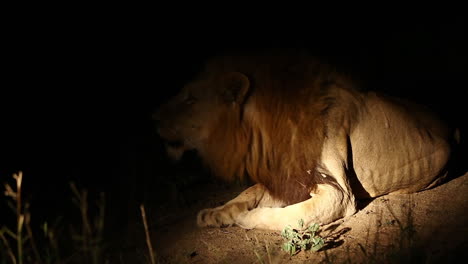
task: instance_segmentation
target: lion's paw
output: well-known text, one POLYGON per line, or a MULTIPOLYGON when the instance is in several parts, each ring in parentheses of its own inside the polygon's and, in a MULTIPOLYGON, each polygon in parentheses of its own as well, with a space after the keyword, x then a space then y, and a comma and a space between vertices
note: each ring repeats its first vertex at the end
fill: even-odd
POLYGON ((234 223, 234 219, 221 209, 214 208, 216 209, 206 209, 202 210, 198 213, 197 220, 197 225, 201 227, 223 227, 230 226, 234 223))
POLYGON ((197 225, 201 227, 224 227, 231 226, 236 223, 237 216, 243 212, 247 211, 247 208, 245 204, 239 204, 235 203, 237 204, 232 204, 226 205, 222 207, 209 209, 204 209, 199 212, 197 216, 197 225))

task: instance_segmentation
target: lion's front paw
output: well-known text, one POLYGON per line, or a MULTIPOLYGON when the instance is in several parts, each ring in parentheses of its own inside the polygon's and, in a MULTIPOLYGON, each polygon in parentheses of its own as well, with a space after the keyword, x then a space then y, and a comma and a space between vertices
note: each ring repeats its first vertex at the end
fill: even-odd
POLYGON ((219 209, 216 208, 212 209, 206 209, 202 210, 198 213, 197 220, 197 225, 201 227, 220 227, 229 226, 233 224, 233 219, 224 213, 222 209, 219 209))
POLYGON ((197 225, 201 227, 224 227, 233 225, 236 221, 237 218, 240 213, 247 211, 247 204, 239 203, 232 204, 226 205, 222 207, 209 209, 204 209, 199 212, 197 218, 197 225))

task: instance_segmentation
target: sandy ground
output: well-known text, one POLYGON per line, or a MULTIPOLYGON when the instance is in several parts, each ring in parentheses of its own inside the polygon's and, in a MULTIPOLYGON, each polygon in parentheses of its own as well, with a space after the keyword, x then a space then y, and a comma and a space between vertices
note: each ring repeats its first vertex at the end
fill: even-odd
POLYGON ((292 256, 280 249, 284 241, 279 232, 259 230, 245 230, 238 227, 218 228, 198 228, 195 224, 196 213, 199 209, 216 206, 229 200, 241 191, 240 187, 232 188, 221 188, 209 185, 199 188, 199 199, 187 210, 168 212, 157 217, 156 230, 152 237, 157 254, 157 258, 160 263, 454 263, 465 262, 458 257, 468 256, 468 172, 463 175, 433 189, 410 195, 403 194, 383 196, 363 203, 361 211, 352 216, 322 227, 321 235, 328 241, 323 249, 317 252, 308 251, 292 256))

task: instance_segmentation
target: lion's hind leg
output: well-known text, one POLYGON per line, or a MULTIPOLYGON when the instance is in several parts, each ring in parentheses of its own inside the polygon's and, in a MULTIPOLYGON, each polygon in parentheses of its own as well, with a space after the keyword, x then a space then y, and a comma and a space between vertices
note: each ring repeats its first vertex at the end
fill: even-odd
POLYGON ((201 210, 198 214, 197 221, 198 226, 203 227, 221 227, 230 226, 236 223, 236 221, 239 215, 259 206, 267 206, 282 205, 270 197, 266 188, 262 184, 257 184, 251 187, 250 187, 244 191, 235 198, 223 205, 218 207, 201 210))

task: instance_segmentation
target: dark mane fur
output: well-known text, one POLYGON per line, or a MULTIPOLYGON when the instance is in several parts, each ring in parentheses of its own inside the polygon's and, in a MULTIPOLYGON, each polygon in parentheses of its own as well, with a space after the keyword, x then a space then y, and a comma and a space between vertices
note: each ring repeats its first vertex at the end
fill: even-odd
POLYGON ((327 113, 335 104, 335 98, 327 92, 333 86, 351 87, 351 83, 344 76, 338 75, 332 67, 318 63, 315 58, 302 54, 288 55, 266 55, 222 57, 216 58, 208 63, 204 76, 215 77, 227 72, 238 71, 248 76, 251 82, 250 94, 245 104, 224 115, 212 130, 209 143, 202 152, 202 156, 217 175, 227 180, 247 176, 256 182, 264 184, 274 196, 290 204, 310 198, 310 193, 317 184, 325 183, 335 185, 332 177, 322 177, 318 171, 319 161, 326 132, 327 113))

